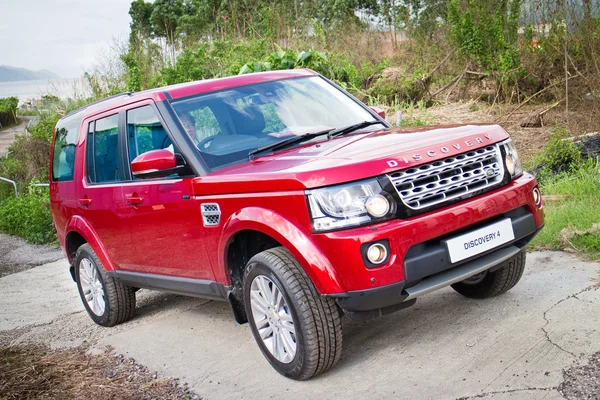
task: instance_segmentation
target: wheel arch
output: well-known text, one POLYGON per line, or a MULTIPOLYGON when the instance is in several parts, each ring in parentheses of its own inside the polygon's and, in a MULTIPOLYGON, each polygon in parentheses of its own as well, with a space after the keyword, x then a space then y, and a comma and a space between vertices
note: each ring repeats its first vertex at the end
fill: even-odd
POLYGON ((312 240, 309 234, 301 227, 272 210, 259 207, 248 207, 232 215, 225 224, 219 245, 219 262, 220 270, 217 275, 225 278, 234 286, 232 271, 237 274, 236 268, 244 267, 247 262, 254 254, 279 245, 284 247, 296 258, 311 280, 320 294, 344 292, 344 288, 328 258, 312 240), (241 257, 232 258, 232 252, 239 248, 240 239, 258 239, 258 243, 265 244, 262 249, 253 254, 247 253, 241 257))
POLYGON ((77 249, 82 245, 86 243, 90 245, 101 261, 107 271, 111 271, 116 269, 114 265, 109 258, 105 248, 101 242, 95 231, 85 219, 79 216, 73 216, 66 225, 65 248, 70 265, 70 271, 73 277, 74 274, 74 266, 73 265, 77 249))

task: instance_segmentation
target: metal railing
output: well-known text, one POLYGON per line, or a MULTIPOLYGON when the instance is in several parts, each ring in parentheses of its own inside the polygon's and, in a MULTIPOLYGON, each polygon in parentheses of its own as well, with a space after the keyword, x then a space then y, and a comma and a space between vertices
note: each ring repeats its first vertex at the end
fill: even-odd
MULTIPOLYGON (((18 198, 18 187, 16 181, 0 176, 0 181, 1 181, 12 184, 14 188, 15 192, 15 194, 18 198)), ((29 193, 31 193, 33 188, 38 187, 49 187, 49 183, 31 183, 27 186, 29 186, 29 193)))
POLYGON ((38 183, 32 184, 34 183, 30 184, 29 185, 29 193, 33 192, 32 191, 32 188, 39 187, 49 187, 49 183, 38 183))
POLYGON ((3 182, 11 183, 13 186, 15 191, 15 195, 18 196, 18 192, 17 183, 13 180, 3 177, 0 176, 0 181, 5 181, 3 182))

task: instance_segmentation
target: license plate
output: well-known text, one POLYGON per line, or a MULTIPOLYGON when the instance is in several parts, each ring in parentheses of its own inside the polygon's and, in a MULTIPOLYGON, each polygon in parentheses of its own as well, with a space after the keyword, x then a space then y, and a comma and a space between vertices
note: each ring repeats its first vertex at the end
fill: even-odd
POLYGON ((498 222, 473 231, 448 240, 446 242, 447 247, 451 263, 454 263, 466 259, 494 248, 506 243, 514 239, 514 234, 511 220, 508 218, 498 222))

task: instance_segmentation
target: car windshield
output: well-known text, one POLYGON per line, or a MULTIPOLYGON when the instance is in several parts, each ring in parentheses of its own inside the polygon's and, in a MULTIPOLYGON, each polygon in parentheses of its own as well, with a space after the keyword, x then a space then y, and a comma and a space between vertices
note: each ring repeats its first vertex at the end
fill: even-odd
POLYGON ((209 168, 215 170, 239 162, 248 160, 248 155, 252 150, 293 137, 324 130, 341 128, 364 121, 374 121, 372 114, 351 98, 321 77, 306 77, 274 81, 244 86, 190 97, 180 101, 174 101, 172 105, 186 131, 195 144, 209 168))

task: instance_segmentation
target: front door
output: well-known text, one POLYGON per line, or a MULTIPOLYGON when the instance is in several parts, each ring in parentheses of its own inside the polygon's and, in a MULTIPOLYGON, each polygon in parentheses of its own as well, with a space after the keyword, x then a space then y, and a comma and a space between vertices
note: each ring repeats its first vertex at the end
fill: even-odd
MULTIPOLYGON (((127 208, 126 219, 131 235, 132 244, 136 254, 135 261, 123 267, 132 271, 199 279, 213 280, 214 276, 207 258, 203 240, 203 227, 199 201, 194 199, 191 186, 192 177, 171 176, 166 178, 144 180, 133 178, 129 167, 127 174, 131 179, 123 185, 123 196, 127 208)), ((177 152, 163 124, 155 107, 151 102, 126 111, 126 148, 129 162, 142 153, 157 149, 167 149, 177 152)))

